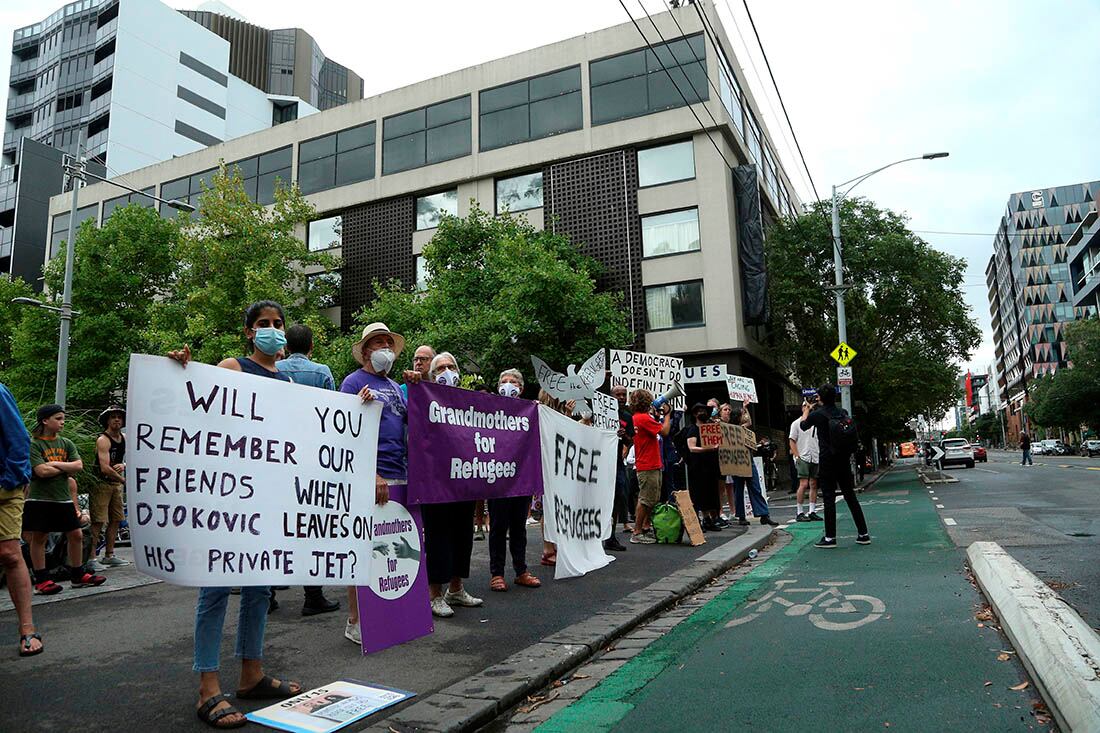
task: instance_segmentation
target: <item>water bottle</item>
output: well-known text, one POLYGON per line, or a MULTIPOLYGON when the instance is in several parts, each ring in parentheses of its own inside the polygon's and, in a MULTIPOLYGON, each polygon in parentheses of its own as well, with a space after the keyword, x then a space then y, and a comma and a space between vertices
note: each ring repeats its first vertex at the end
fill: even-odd
POLYGON ((758 554, 758 550, 754 548, 749 550, 748 557, 750 560, 756 558, 758 554))

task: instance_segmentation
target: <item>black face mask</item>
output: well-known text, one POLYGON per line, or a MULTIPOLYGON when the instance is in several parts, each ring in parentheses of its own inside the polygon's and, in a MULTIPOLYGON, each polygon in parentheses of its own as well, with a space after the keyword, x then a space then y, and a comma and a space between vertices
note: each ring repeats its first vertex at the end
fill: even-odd
POLYGON ((706 413, 700 412, 695 414, 695 419, 700 422, 706 421, 710 416, 706 413))

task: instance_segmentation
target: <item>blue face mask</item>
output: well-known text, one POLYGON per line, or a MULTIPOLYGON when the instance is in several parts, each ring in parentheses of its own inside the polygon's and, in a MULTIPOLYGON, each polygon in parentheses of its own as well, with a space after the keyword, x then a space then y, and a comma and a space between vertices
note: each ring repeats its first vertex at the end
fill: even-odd
POLYGON ((286 346, 287 340, 285 334, 282 330, 272 327, 256 328, 253 340, 256 347, 262 352, 270 356, 276 355, 280 350, 286 346))

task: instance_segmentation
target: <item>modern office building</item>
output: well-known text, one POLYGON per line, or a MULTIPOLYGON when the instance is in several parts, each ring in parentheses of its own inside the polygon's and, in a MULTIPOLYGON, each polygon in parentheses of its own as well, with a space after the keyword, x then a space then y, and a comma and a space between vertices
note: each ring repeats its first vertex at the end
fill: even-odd
POLYGON ((1063 335, 1064 324, 1097 313, 1095 302, 1075 297, 1074 281, 1071 275, 1071 239, 1093 209, 1100 189, 1100 180, 1012 194, 994 240, 994 251, 987 265, 986 274, 994 340, 999 401, 1006 406, 1009 436, 1018 436, 1021 428, 1021 409, 1026 399, 1027 381, 1070 365, 1072 357, 1067 351, 1063 335))
MULTIPOLYGON (((757 424, 783 430, 785 405, 797 401, 791 384, 768 363, 763 345, 766 277, 763 267, 763 233, 774 218, 795 213, 801 207, 711 4, 701 1, 652 17, 661 35, 649 28, 646 38, 629 22, 380 94, 132 172, 126 178, 133 186, 154 188, 162 197, 196 200, 202 183, 222 161, 240 169, 250 196, 269 204, 275 180, 297 184, 319 213, 300 233, 311 248, 331 248, 343 258, 341 277, 341 300, 332 315, 348 327, 357 309, 373 300, 372 281, 396 278, 412 289, 424 276, 418 258, 444 213, 466 215, 473 199, 489 212, 507 212, 565 234, 607 268, 599 287, 622 292, 637 349, 683 356, 688 365, 724 363, 730 373, 755 377, 760 397, 757 424)), ((80 191, 79 206, 103 221, 125 198, 109 184, 96 184, 80 191)), ((51 201, 52 241, 61 243, 70 203, 60 195, 51 201)))
POLYGON ((1084 217, 1068 241, 1069 253, 1070 278, 1073 290, 1073 303, 1075 307, 1090 314, 1100 313, 1100 217, 1097 212, 1100 208, 1100 189, 1098 189, 1089 211, 1084 217))

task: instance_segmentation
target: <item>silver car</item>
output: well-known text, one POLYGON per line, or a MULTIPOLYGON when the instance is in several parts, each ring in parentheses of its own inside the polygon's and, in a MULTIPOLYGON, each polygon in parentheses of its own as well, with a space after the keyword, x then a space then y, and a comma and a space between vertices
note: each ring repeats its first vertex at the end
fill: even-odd
POLYGON ((941 461, 942 465, 945 467, 949 465, 964 465, 968 468, 974 468, 975 463, 973 454, 973 450, 969 442, 963 438, 949 438, 941 441, 939 445, 945 454, 941 461))

